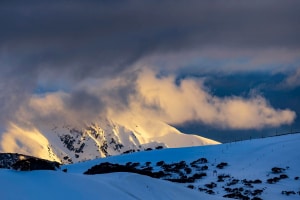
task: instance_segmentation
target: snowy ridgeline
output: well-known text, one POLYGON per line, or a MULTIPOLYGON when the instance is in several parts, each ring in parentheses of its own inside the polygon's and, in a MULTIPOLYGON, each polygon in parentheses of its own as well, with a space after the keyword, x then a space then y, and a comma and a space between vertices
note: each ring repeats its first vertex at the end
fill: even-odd
POLYGON ((0 171, 1 196, 5 199, 93 199, 101 198, 110 199, 221 199, 225 198, 244 199, 300 199, 300 155, 299 150, 300 134, 295 134, 268 138, 251 140, 219 145, 166 149, 128 154, 119 156, 115 156, 69 165, 63 165, 56 171, 35 171, 29 172, 4 169, 0 171))
POLYGON ((88 160, 142 151, 147 151, 167 148, 208 145, 215 144, 219 144, 219 142, 195 135, 184 134, 173 127, 156 119, 147 119, 136 117, 129 118, 124 116, 123 121, 118 121, 106 119, 98 119, 97 123, 93 123, 82 125, 73 126, 62 123, 42 125, 31 129, 31 130, 24 129, 15 124, 11 126, 1 138, 0 148, 0 152, 15 152, 38 157, 66 164, 81 162, 88 160))

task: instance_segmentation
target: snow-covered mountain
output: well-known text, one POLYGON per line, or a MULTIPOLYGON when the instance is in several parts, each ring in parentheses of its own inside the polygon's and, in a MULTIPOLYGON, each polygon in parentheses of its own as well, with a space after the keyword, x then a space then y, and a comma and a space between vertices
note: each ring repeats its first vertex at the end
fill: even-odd
POLYGON ((30 130, 25 130, 14 124, 10 130, 3 135, 0 145, 0 151, 7 152, 12 152, 32 155, 38 157, 63 163, 74 163, 99 158, 141 151, 147 151, 156 149, 217 144, 219 143, 209 139, 194 135, 188 135, 182 133, 170 125, 154 119, 147 119, 144 117, 129 117, 117 118, 113 120, 105 118, 99 119, 93 123, 73 126, 66 123, 60 123, 49 125, 37 126, 30 130))
POLYGON ((299 150, 300 134, 289 135, 229 143, 225 144, 180 148, 172 148, 107 157, 79 163, 61 166, 57 171, 34 171, 28 172, 5 169, 0 170, 1 199, 63 199, 67 198, 78 199, 93 199, 97 198, 114 199, 201 199, 221 199, 225 198, 242 199, 257 199, 295 200, 300 198, 300 157, 299 150), (110 171, 119 172, 105 174, 110 171))
POLYGON ((62 168, 67 169, 69 173, 77 173, 96 174, 105 172, 107 166, 114 171, 121 169, 125 166, 125 171, 132 171, 132 166, 136 169, 135 173, 145 174, 162 179, 174 182, 185 187, 189 187, 193 191, 199 191, 199 198, 203 193, 212 195, 215 199, 223 197, 242 199, 300 199, 300 154, 299 152, 300 134, 289 135, 259 139, 216 145, 170 149, 148 152, 140 152, 129 155, 115 156, 72 165, 63 166, 62 168))

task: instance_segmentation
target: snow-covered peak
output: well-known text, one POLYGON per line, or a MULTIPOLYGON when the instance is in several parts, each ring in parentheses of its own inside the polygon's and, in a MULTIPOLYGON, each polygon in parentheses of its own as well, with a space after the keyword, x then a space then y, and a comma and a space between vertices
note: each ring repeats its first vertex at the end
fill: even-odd
POLYGON ((55 124, 41 126, 37 124, 34 128, 25 130, 15 124, 2 136, 1 150, 4 152, 11 152, 27 154, 46 159, 58 161, 62 163, 71 163, 117 155, 141 151, 147 151, 156 149, 193 146, 216 144, 220 143, 209 139, 194 135, 183 134, 173 127, 156 119, 149 119, 145 116, 136 116, 130 115, 124 116, 120 115, 113 118, 114 119, 102 118, 98 119, 91 123, 87 123, 83 125, 73 125, 58 122, 55 124))

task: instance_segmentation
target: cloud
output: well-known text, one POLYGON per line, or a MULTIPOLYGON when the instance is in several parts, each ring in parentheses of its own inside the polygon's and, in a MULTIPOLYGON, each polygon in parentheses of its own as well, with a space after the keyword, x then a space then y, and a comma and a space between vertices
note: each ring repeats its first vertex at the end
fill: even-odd
MULTIPOLYGON (((42 0, 38 1, 28 1, 24 3, 9 1, 1 2, 0 13, 0 22, 1 28, 0 39, 2 60, 6 60, 3 64, 10 68, 14 65, 15 71, 26 71, 28 77, 38 74, 43 79, 49 79, 66 78, 77 81, 89 77, 102 77, 115 75, 125 70, 140 59, 155 55, 183 53, 197 50, 201 54, 228 59, 228 52, 235 54, 242 52, 247 55, 261 55, 263 59, 266 52, 285 51, 283 55, 287 57, 300 49, 300 30, 298 23, 300 3, 292 0, 282 1, 264 1, 263 3, 234 1, 201 1, 191 0, 187 2, 165 0, 161 1, 130 0, 109 2, 105 1, 95 1, 89 2, 77 0, 70 5, 68 1, 60 1, 50 2, 42 0)), ((279 56, 278 52, 276 55, 265 57, 267 64, 279 56)))
POLYGON ((300 50, 290 49, 255 49, 233 48, 207 47, 208 48, 167 53, 161 54, 159 53, 148 56, 139 60, 135 65, 142 66, 150 66, 154 70, 172 74, 173 73, 184 75, 212 75, 219 74, 226 75, 246 73, 265 73, 270 74, 287 73, 293 69, 297 68, 299 66, 300 50))
POLYGON ((55 154, 49 149, 48 148, 50 145, 48 141, 42 133, 41 133, 36 129, 32 127, 31 128, 27 128, 21 127, 13 123, 10 123, 7 128, 7 131, 3 133, 3 134, 0 141, 1 150, 5 152, 17 153, 33 155, 42 158, 49 158, 49 153, 50 155, 50 159, 54 160, 59 161, 59 160, 55 154))
MULTIPOLYGON (((202 74, 208 71, 227 73, 243 71, 276 70, 292 66, 299 57, 300 41, 300 29, 298 25, 300 2, 289 0, 284 1, 270 0, 259 3, 255 1, 199 1, 195 0, 185 1, 155 1, 137 0, 113 1, 88 1, 76 0, 71 4, 67 1, 31 1, 21 2, 13 1, 0 1, 0 91, 0 125, 3 126, 10 121, 15 119, 20 110, 33 110, 37 117, 42 114, 30 107, 35 101, 56 102, 61 103, 62 110, 56 112, 69 118, 65 110, 73 114, 81 111, 81 117, 93 119, 99 113, 107 113, 109 108, 124 110, 141 95, 139 90, 136 72, 145 66, 156 71, 166 71, 170 74, 175 73, 193 73, 202 74), (47 91, 49 87, 55 91, 66 91, 50 94, 33 94, 41 86, 47 91), (94 84, 101 88, 95 88, 94 84)), ((191 96, 183 87, 189 87, 205 96, 205 90, 196 90, 190 80, 185 80, 180 87, 183 92, 191 96)), ((159 112, 170 112, 167 110, 159 110, 159 105, 153 103, 143 105, 159 112)), ((224 104, 225 100, 210 96, 212 100, 224 104)), ((189 103, 189 107, 196 106, 196 102, 184 99, 189 103)), ((173 85, 173 95, 180 94, 173 85)), ((51 116, 42 116, 53 119, 55 114, 50 110, 51 116)), ((172 116, 167 120, 177 122, 176 117, 172 116)), ((195 117, 200 114, 190 109, 195 117)), ((273 124, 265 122, 261 126, 273 124)), ((226 120, 217 119, 218 123, 226 120)))
POLYGON ((300 68, 299 68, 295 70, 292 70, 292 71, 287 77, 279 86, 284 88, 292 88, 292 89, 300 86, 300 68))
POLYGON ((275 127, 292 123, 296 116, 295 112, 288 109, 276 109, 269 105, 266 99, 261 96, 254 96, 246 98, 235 96, 230 96, 221 98, 210 94, 209 90, 205 87, 203 79, 184 79, 178 84, 174 76, 167 76, 159 77, 152 71, 146 70, 142 70, 130 81, 131 85, 123 79, 110 80, 106 84, 98 85, 96 80, 82 83, 77 87, 77 91, 70 93, 55 92, 44 95, 35 95, 30 99, 30 103, 19 112, 19 117, 37 125, 56 123, 60 122, 68 124, 80 125, 93 122, 102 117, 112 117, 120 115, 127 112, 131 112, 141 116, 146 116, 150 118, 157 119, 163 122, 173 124, 181 124, 190 121, 198 121, 207 125, 213 126, 226 129, 259 129, 267 127, 275 127))
MULTIPOLYGON (((99 50, 99 45, 106 47, 106 52, 124 51, 125 45, 129 51, 139 49, 144 52, 158 49, 165 50, 173 50, 176 46, 181 48, 209 45, 251 46, 255 48, 265 46, 287 46, 291 48, 299 45, 297 19, 299 15, 299 2, 291 0, 283 2, 278 0, 274 1, 268 0, 262 3, 233 1, 228 2, 202 1, 191 0, 187 2, 165 0, 161 1, 130 0, 110 2, 104 1, 95 1, 91 2, 81 1, 74 1, 71 6, 67 1, 48 2, 43 0, 38 2, 29 0, 25 3, 1 2, 1 18, 5 29, 1 33, 3 40, 22 46, 26 44, 34 47, 39 42, 49 41, 45 44, 51 48, 64 47, 63 51, 76 47, 71 53, 77 53, 77 47, 85 47, 89 46, 99 50)), ((52 54, 54 58, 60 54, 52 54)))
POLYGON ((291 124, 294 120, 296 116, 295 112, 288 109, 282 110, 273 108, 272 106, 268 104, 267 100, 260 96, 255 96, 247 98, 232 96, 222 98, 211 95, 203 83, 203 81, 192 79, 185 79, 181 81, 179 85, 175 84, 175 77, 172 76, 157 78, 153 72, 145 71, 147 72, 142 73, 138 80, 139 90, 141 98, 146 106, 142 105, 139 109, 144 110, 146 107, 153 117, 158 117, 167 122, 173 124, 180 124, 189 121, 199 121, 205 124, 228 129, 258 129, 266 127, 274 127, 286 124, 291 124))
POLYGON ((81 81, 74 85, 72 90, 68 91, 57 91, 30 95, 26 104, 22 104, 16 112, 12 121, 26 127, 40 127, 58 124, 66 124, 81 128, 85 125, 96 121, 100 118, 104 118, 108 117, 109 112, 120 113, 129 108, 130 106, 131 96, 136 96, 136 73, 132 73, 123 77, 117 77, 113 79, 92 79, 92 78, 81 81))

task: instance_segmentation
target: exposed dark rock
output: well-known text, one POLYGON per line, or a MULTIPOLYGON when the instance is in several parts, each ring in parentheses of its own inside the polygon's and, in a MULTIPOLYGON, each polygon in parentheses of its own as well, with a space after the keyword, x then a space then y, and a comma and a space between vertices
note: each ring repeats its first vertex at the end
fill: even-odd
POLYGON ((203 177, 208 175, 205 173, 195 173, 192 177, 195 179, 201 179, 203 177))
POLYGON ((205 158, 200 158, 190 163, 192 165, 199 164, 203 164, 208 163, 208 160, 205 158))
POLYGON ((106 157, 108 155, 107 148, 108 150, 108 146, 107 141, 103 141, 103 142, 100 148, 101 150, 105 155, 106 157))
POLYGON ((250 198, 249 197, 244 195, 240 192, 236 192, 234 193, 230 193, 223 196, 223 197, 228 198, 237 199, 246 200, 250 200, 250 198))
POLYGON ((216 168, 222 169, 226 166, 228 166, 228 163, 224 162, 219 163, 216 167, 218 167, 216 168))
POLYGON ((285 174, 282 174, 278 177, 281 179, 287 179, 289 177, 285 174))
POLYGON ((54 162, 46 160, 35 158, 31 157, 24 160, 20 160, 13 164, 12 167, 13 169, 18 170, 24 171, 41 170, 56 170, 61 165, 57 162, 54 162))
POLYGON ((219 176, 218 174, 218 178, 217 182, 224 182, 224 179, 230 178, 230 175, 226 174, 220 174, 219 176))
POLYGON ((256 189, 251 193, 252 195, 253 196, 261 195, 263 192, 264 191, 260 189, 256 189))
POLYGON ((60 163, 43 159, 16 153, 0 153, 0 168, 3 168, 12 169, 24 171, 39 170, 55 170, 60 167, 60 163))
POLYGON ((140 169, 137 169, 129 165, 122 165, 105 162, 98 165, 96 165, 89 169, 85 172, 83 173, 86 174, 91 175, 96 174, 100 174, 116 172, 128 172, 135 173, 143 175, 146 175, 155 178, 161 178, 167 175, 162 171, 157 172, 153 172, 140 169))
POLYGON ((85 143, 82 143, 79 148, 75 148, 75 153, 83 153, 83 149, 85 145, 85 143))
POLYGON ((272 170, 272 173, 277 174, 282 173, 286 170, 283 168, 278 167, 274 167, 270 170, 272 170))
POLYGON ((188 174, 190 174, 192 171, 192 169, 188 167, 184 168, 184 171, 188 174))
POLYGON ((212 190, 207 190, 205 193, 212 195, 216 193, 212 190))
POLYGON ((194 189, 195 188, 194 185, 188 185, 187 187, 191 189, 194 189))
POLYGON ((217 184, 213 182, 212 182, 208 184, 205 184, 206 187, 210 189, 212 189, 218 186, 217 185, 217 184))
POLYGON ((136 152, 134 149, 129 149, 131 150, 124 151, 123 154, 133 153, 136 152))
POLYGON ((283 191, 280 193, 287 196, 291 195, 295 195, 297 193, 294 191, 283 191))
POLYGON ((275 177, 273 178, 267 179, 267 183, 272 184, 276 183, 281 179, 279 177, 275 177))
POLYGON ((262 200, 262 198, 258 197, 254 197, 250 200, 262 200))
POLYGON ((230 186, 237 184, 239 181, 238 179, 234 179, 232 180, 228 183, 225 185, 230 186))
POLYGON ((165 162, 164 161, 160 161, 156 163, 156 166, 161 166, 165 164, 165 162))
POLYGON ((71 151, 74 151, 75 147, 74 146, 75 140, 72 136, 67 134, 68 135, 62 135, 61 134, 60 139, 63 143, 66 148, 71 151))

